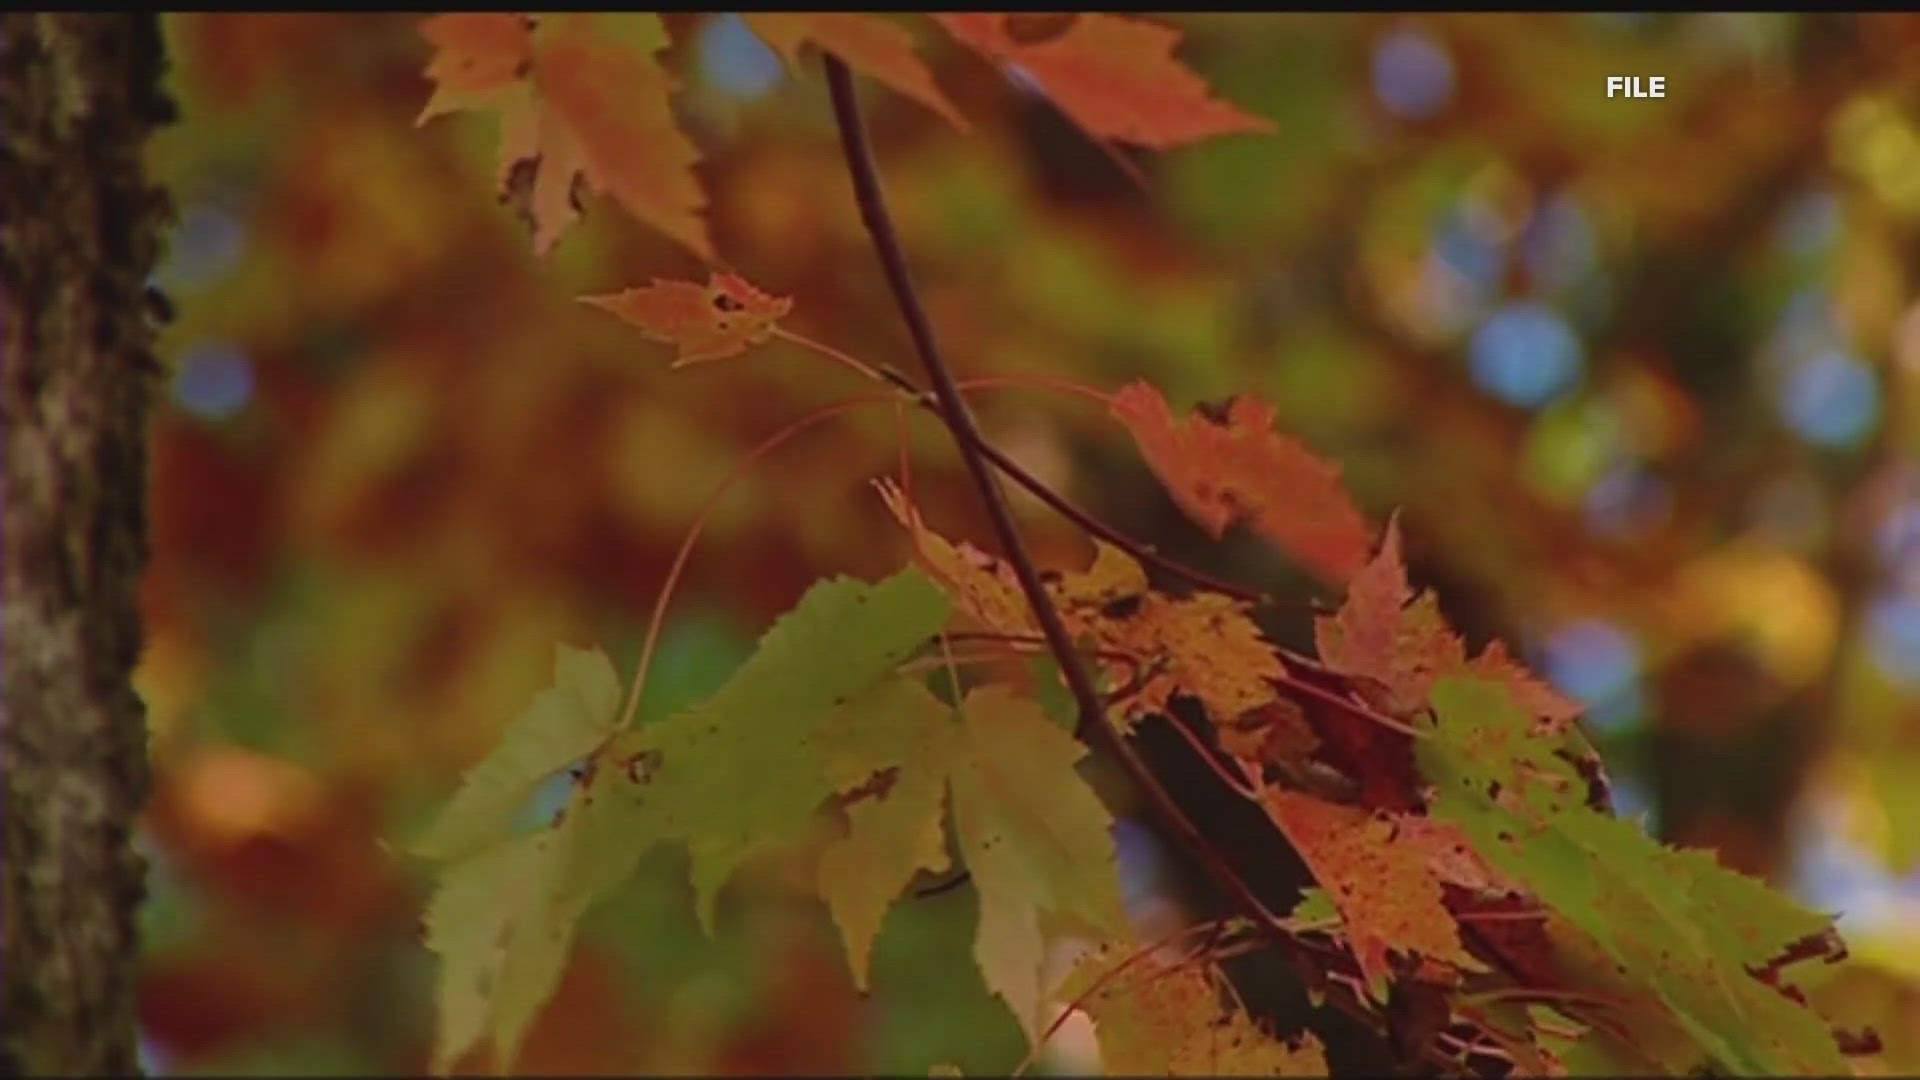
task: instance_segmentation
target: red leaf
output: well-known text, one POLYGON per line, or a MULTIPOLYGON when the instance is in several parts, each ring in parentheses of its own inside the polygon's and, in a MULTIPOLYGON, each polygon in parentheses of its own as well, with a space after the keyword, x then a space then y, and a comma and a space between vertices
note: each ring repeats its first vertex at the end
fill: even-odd
POLYGON ((900 26, 874 15, 840 12, 782 13, 764 12, 745 15, 750 27, 784 57, 790 67, 797 67, 799 49, 804 42, 836 55, 852 67, 879 80, 937 112, 963 132, 969 130, 965 120, 938 87, 929 71, 915 54, 912 37, 900 26))
POLYGON ((1447 625, 1431 593, 1413 598, 1401 554, 1397 515, 1390 520, 1380 553, 1350 580, 1346 602, 1334 616, 1316 619, 1316 644, 1322 660, 1345 673, 1368 678, 1383 686, 1386 699, 1378 704, 1399 717, 1415 713, 1424 706, 1434 681, 1444 675, 1459 672, 1467 662, 1463 643, 1447 625))
POLYGON ((1295 440, 1271 430, 1275 412, 1270 404, 1245 395, 1232 399, 1223 421, 1197 415, 1175 421, 1164 398, 1150 385, 1140 381, 1113 394, 1112 413, 1128 427, 1147 462, 1187 515, 1218 539, 1235 520, 1247 520, 1259 534, 1311 570, 1336 583, 1344 583, 1367 562, 1372 531, 1341 486, 1338 467, 1321 460, 1295 440))
POLYGON ((1521 709, 1546 723, 1541 735, 1563 731, 1581 709, 1531 673, 1496 640, 1469 662, 1463 640, 1449 627, 1432 592, 1413 592, 1403 563, 1397 514, 1390 522, 1379 554, 1351 578, 1345 603, 1334 616, 1316 619, 1316 645, 1322 660, 1343 673, 1374 682, 1384 699, 1376 703, 1397 716, 1409 716, 1424 708, 1433 685, 1440 678, 1455 675, 1472 675, 1505 685, 1521 709))
POLYGON ((700 154, 674 122, 668 97, 677 85, 650 55, 666 43, 656 15, 554 14, 534 17, 506 14, 437 15, 422 22, 422 32, 438 49, 425 72, 438 86, 418 122, 456 110, 489 109, 501 115, 500 184, 504 198, 518 205, 533 225, 535 252, 546 254, 579 213, 574 185, 582 181, 708 260, 713 252, 701 211, 705 199, 692 168, 700 154))
POLYGON ((770 337, 777 322, 791 310, 792 299, 766 294, 736 275, 714 272, 705 287, 689 281, 655 279, 653 283, 614 294, 581 297, 582 302, 595 305, 641 329, 648 337, 677 346, 678 352, 673 367, 734 356, 770 337))
POLYGON ((1159 150, 1229 133, 1271 133, 1273 124, 1211 96, 1206 82, 1172 54, 1181 34, 1170 27, 1110 14, 1082 13, 1072 18, 1063 31, 1036 39, 1022 31, 1018 16, 995 13, 951 13, 932 16, 946 31, 993 62, 1017 66, 1069 117, 1092 136, 1159 150))

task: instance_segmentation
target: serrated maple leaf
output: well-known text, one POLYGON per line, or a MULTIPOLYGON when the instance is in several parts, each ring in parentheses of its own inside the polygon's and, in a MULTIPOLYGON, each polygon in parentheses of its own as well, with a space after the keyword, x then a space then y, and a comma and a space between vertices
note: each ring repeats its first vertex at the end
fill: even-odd
POLYGON ((592 304, 639 328, 646 336, 676 346, 678 352, 672 366, 677 367, 734 356, 770 338, 776 323, 791 310, 792 300, 763 292, 735 274, 714 272, 704 286, 689 281, 656 279, 649 285, 630 288, 619 293, 580 297, 581 302, 592 304))
POLYGON ((1149 954, 1143 958, 1126 942, 1108 943, 1084 955, 1054 996, 1077 1001, 1093 1020, 1103 1070, 1107 1075, 1236 1076, 1322 1076, 1328 1073, 1322 1045, 1310 1029, 1289 1042, 1276 1038, 1234 1001, 1223 974, 1213 962, 1167 963, 1149 954))
POLYGON ((1466 665, 1465 645, 1447 624, 1432 593, 1424 592, 1415 598, 1404 567, 1397 513, 1389 522, 1379 554, 1352 576, 1345 601, 1334 615, 1315 619, 1316 647, 1322 660, 1340 671, 1373 680, 1381 686, 1382 706, 1396 716, 1412 715, 1424 706, 1433 683, 1443 675, 1457 673, 1466 665))
POLYGON ((1332 901, 1366 982, 1377 997, 1382 996, 1392 974, 1388 951, 1444 962, 1464 971, 1482 971, 1486 967, 1463 947, 1457 923, 1444 903, 1441 881, 1435 871, 1435 860, 1450 852, 1436 849, 1436 832, 1401 828, 1399 819, 1380 816, 1360 808, 1331 803, 1303 793, 1270 787, 1263 792, 1264 807, 1332 901))
MULTIPOLYGON (((1216 722, 1225 723, 1275 699, 1271 681, 1285 674, 1279 657, 1250 618, 1246 604, 1218 594, 1172 597, 1151 590, 1140 564, 1114 546, 1097 541, 1094 562, 1085 570, 1056 575, 1046 586, 1071 636, 1103 651, 1101 665, 1114 685, 1133 685, 1132 694, 1112 714, 1123 732, 1145 712, 1165 712, 1173 695, 1186 694, 1198 699, 1216 722)), ((968 545, 952 543, 926 527, 899 489, 883 482, 879 488, 889 508, 914 537, 916 561, 947 591, 955 606, 991 632, 1033 636, 1039 631, 1009 565, 968 545)))
POLYGON ((1179 30, 1142 20, 1104 13, 1078 13, 1062 30, 1034 39, 1020 29, 1019 17, 1001 13, 945 13, 932 16, 950 34, 994 63, 1014 66, 1070 118, 1093 137, 1159 150, 1226 134, 1272 132, 1274 125, 1211 96, 1206 82, 1172 54, 1181 37, 1179 30))
POLYGON ((913 38, 906 30, 880 16, 843 12, 777 13, 746 13, 746 23, 793 67, 798 67, 800 47, 806 42, 835 55, 855 69, 877 79, 935 111, 964 132, 970 127, 937 85, 928 69, 915 54, 913 38))
POLYGON ((1236 521, 1246 520, 1257 533, 1309 569, 1336 583, 1344 583, 1367 562, 1373 532, 1340 483, 1338 467, 1315 456, 1297 441, 1273 430, 1274 406, 1244 394, 1230 401, 1221 420, 1198 414, 1175 420, 1164 397, 1148 383, 1134 382, 1111 397, 1111 413, 1129 429, 1147 463, 1185 513, 1217 540, 1236 521))
POLYGON ((1063 920, 1070 929, 1102 940, 1126 937, 1129 927, 1120 890, 1111 814, 1075 769, 1087 747, 1046 718, 1038 706, 1002 685, 992 684, 971 690, 960 708, 963 720, 950 781, 956 837, 981 901, 975 955, 987 987, 1007 1001, 1031 1042, 1037 1042, 1045 1021, 1039 1016, 1044 990, 1045 920, 1063 920))
POLYGON ((437 85, 417 123, 454 110, 497 110, 502 118, 499 181, 503 198, 515 203, 532 222, 536 253, 545 254, 578 215, 577 182, 609 195, 625 209, 709 260, 713 250, 701 212, 705 199, 692 168, 700 154, 674 122, 669 99, 677 84, 651 55, 667 43, 657 14, 441 14, 422 21, 421 32, 437 49, 425 72, 437 85))
POLYGON ((1372 681, 1380 705, 1395 716, 1408 716, 1423 709, 1437 680, 1450 676, 1473 675, 1504 685, 1529 715, 1540 721, 1535 732, 1556 745, 1581 709, 1528 671, 1496 640, 1469 661, 1464 641, 1450 628, 1432 592, 1412 590, 1404 563, 1397 514, 1390 519, 1380 551, 1349 580, 1347 598, 1334 616, 1315 619, 1316 646, 1322 660, 1341 672, 1372 681))

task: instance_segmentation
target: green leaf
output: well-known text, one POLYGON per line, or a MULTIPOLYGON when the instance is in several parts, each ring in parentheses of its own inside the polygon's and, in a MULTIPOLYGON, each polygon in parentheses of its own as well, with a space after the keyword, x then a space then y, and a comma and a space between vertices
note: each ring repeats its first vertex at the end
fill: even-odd
POLYGON ((1752 1075, 1843 1074, 1847 1069, 1825 1020, 1746 970, 1781 954, 1789 944, 1826 930, 1831 920, 1803 909, 1761 884, 1720 866, 1708 853, 1669 849, 1618 818, 1539 796, 1556 791, 1551 764, 1503 739, 1486 737, 1525 716, 1497 684, 1449 678, 1436 686, 1433 699, 1439 718, 1435 736, 1419 745, 1422 770, 1438 789, 1433 814, 1458 823, 1487 862, 1528 886, 1545 905, 1595 942, 1618 969, 1646 986, 1719 1067, 1752 1075))
POLYGON ((514 820, 541 782, 558 770, 583 757, 611 735, 620 697, 620 682, 605 654, 597 649, 573 649, 561 644, 556 649, 553 686, 537 694, 530 706, 506 728, 497 746, 468 772, 460 788, 426 833, 409 848, 422 857, 444 860, 460 859, 508 837, 514 820))
POLYGON ((829 843, 821 853, 816 884, 842 934, 856 986, 865 992, 871 947, 889 908, 918 870, 941 871, 948 866, 943 817, 948 772, 958 733, 949 708, 918 683, 901 683, 892 708, 863 710, 857 717, 882 723, 838 728, 835 732, 844 742, 833 756, 829 774, 846 803, 848 834, 829 843))
POLYGON ((506 1068, 535 1009, 553 989, 564 961, 567 942, 543 933, 529 932, 529 927, 548 924, 549 891, 557 855, 563 847, 558 831, 549 829, 500 844, 444 870, 425 914, 427 946, 441 957, 437 996, 439 1017, 434 1070, 444 1074, 491 1025, 494 1031, 496 1068, 506 1068))
POLYGON ((1585 792, 1585 781, 1567 760, 1554 752, 1562 740, 1542 737, 1532 714, 1519 705, 1508 686, 1479 678, 1447 677, 1435 683, 1429 698, 1439 720, 1438 741, 1450 748, 1452 776, 1496 804, 1529 817, 1579 804, 1585 792))
POLYGON ((872 730, 894 716, 926 708, 925 690, 891 676, 893 669, 940 629, 949 614, 946 599, 919 571, 907 569, 875 585, 844 578, 819 583, 764 636, 757 651, 711 700, 646 729, 642 751, 655 763, 643 787, 662 834, 684 840, 692 853, 692 875, 701 925, 710 930, 719 887, 753 853, 801 839, 810 830, 813 811, 847 779, 845 764, 836 773, 827 755, 847 752, 835 729, 872 730))
POLYGON ((1131 937, 1118 882, 1111 815, 1074 769, 1086 748, 1045 716, 1038 705, 997 684, 971 691, 962 707, 964 733, 951 778, 958 840, 980 897, 981 911, 975 954, 987 986, 1006 1001, 1032 1041, 1042 1030, 1043 913, 1105 941, 1131 937))
POLYGON ((662 839, 681 839, 691 848, 703 923, 710 927, 712 896, 742 858, 761 847, 804 836, 821 801, 866 767, 911 748, 886 734, 891 719, 946 713, 921 686, 890 676, 893 668, 945 622, 946 602, 923 576, 910 570, 874 585, 844 579, 819 584, 766 634, 758 650, 709 702, 657 724, 616 732, 608 725, 618 705, 618 682, 600 654, 561 651, 554 689, 542 694, 458 794, 423 846, 444 858, 477 852, 443 870, 428 912, 428 943, 442 959, 437 1067, 445 1069, 491 1028, 497 1069, 510 1066, 527 1028, 558 984, 577 924, 590 905, 626 880, 641 857, 662 839), (589 770, 558 824, 535 834, 505 840, 507 826, 533 784, 557 767, 590 752, 589 770), (855 735, 882 733, 867 747, 855 735))

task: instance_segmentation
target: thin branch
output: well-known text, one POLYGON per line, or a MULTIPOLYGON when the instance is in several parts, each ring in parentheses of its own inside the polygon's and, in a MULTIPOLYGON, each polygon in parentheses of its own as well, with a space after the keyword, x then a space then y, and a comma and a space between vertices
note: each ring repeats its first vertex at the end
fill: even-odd
POLYGON ((766 455, 789 439, 823 422, 861 405, 886 403, 890 396, 876 392, 854 396, 826 405, 801 416, 765 439, 748 453, 709 494, 684 537, 655 601, 633 678, 617 725, 623 728, 631 725, 646 685, 667 609, 692 550, 721 499, 766 455))
MULTIPOLYGON (((1201 589, 1226 595, 1258 607, 1277 605, 1278 600, 1271 594, 1237 585, 1166 557, 1151 545, 1130 538, 1069 501, 984 439, 978 443, 979 450, 997 469, 1040 501, 1087 532, 1110 543, 1142 563, 1156 568, 1201 589)), ((869 379, 894 386, 920 406, 937 414, 941 412, 937 399, 890 365, 867 363, 843 351, 799 334, 777 327, 772 332, 778 338, 813 351, 869 379)), ((1001 374, 956 380, 956 384, 962 391, 1002 386, 1028 386, 1075 394, 1101 404, 1108 404, 1109 397, 1071 380, 1036 374, 1001 374)))
POLYGON ((1256 922, 1284 935, 1277 919, 1243 879, 1207 841, 1136 752, 1107 722, 1094 682, 1083 665, 1019 535, 961 391, 937 350, 929 323, 912 284, 901 247, 886 209, 877 173, 858 110, 851 74, 844 62, 830 52, 823 55, 828 86, 860 214, 936 396, 942 414, 987 509, 992 525, 1085 722, 1122 764, 1181 843, 1256 922))

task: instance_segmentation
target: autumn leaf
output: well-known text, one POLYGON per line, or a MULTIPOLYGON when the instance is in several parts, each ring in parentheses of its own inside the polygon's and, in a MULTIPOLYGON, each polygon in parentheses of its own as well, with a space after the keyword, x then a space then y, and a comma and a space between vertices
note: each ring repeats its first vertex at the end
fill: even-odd
POLYGON ((880 16, 845 12, 819 12, 797 13, 755 12, 744 15, 749 26, 785 59, 789 67, 798 67, 800 47, 807 43, 839 57, 851 67, 877 79, 935 111, 964 132, 969 129, 967 123, 935 83, 931 73, 915 54, 912 37, 904 28, 880 16))
POLYGON ((1300 792, 1268 787, 1262 800, 1272 820, 1299 854, 1337 909, 1360 970, 1375 998, 1383 999, 1393 971, 1388 955, 1390 951, 1445 962, 1467 972, 1485 969, 1462 945, 1458 925, 1445 905, 1431 832, 1401 829, 1396 819, 1378 816, 1364 809, 1334 804, 1300 792))
POLYGON ((1108 944, 1085 954, 1054 996, 1077 1001, 1093 1020, 1104 1073, 1119 1076, 1324 1076, 1329 1072, 1320 1043, 1310 1030, 1289 1042, 1276 1038, 1231 1000, 1219 969, 1211 962, 1169 964, 1153 956, 1137 957, 1126 944, 1108 944))
POLYGON ((627 289, 619 293, 580 297, 581 301, 600 308, 639 328, 646 336, 677 347, 673 368, 730 357, 769 339, 777 322, 791 310, 792 299, 766 294, 735 274, 714 272, 705 287, 689 281, 655 279, 650 285, 627 289))
POLYGON ((898 486, 883 480, 876 484, 884 503, 902 525, 908 529, 914 548, 913 559, 951 599, 956 609, 975 621, 982 628, 999 634, 1033 634, 1037 628, 1025 597, 1010 569, 993 557, 967 544, 951 542, 925 525, 919 513, 898 486))
POLYGON ((1148 383, 1136 381, 1111 397, 1111 412, 1130 430, 1146 461, 1184 512, 1217 540, 1234 522, 1246 520, 1261 536, 1313 572, 1342 584, 1367 562, 1372 531, 1341 485, 1338 468, 1320 459, 1295 440, 1271 429, 1276 415, 1272 405, 1244 395, 1232 399, 1222 420, 1199 414, 1175 421, 1164 397, 1148 383))
MULTIPOLYGON (((1115 686, 1133 685, 1128 704, 1114 713, 1123 732, 1145 712, 1164 712, 1175 693, 1198 698, 1217 722, 1224 723, 1275 699, 1271 681, 1285 674, 1279 657, 1250 618, 1246 603, 1211 592, 1176 598, 1151 590, 1141 564, 1117 548, 1097 540, 1094 561, 1087 569, 1055 575, 1046 587, 1073 639, 1087 641, 1102 652, 1101 667, 1115 686)), ((953 543, 927 528, 896 486, 881 484, 881 493, 895 516, 912 532, 917 560, 962 610, 990 631, 1033 636, 1039 631, 1009 565, 968 545, 953 543)))
POLYGON ((1378 703, 1398 717, 1422 711, 1437 680, 1452 675, 1473 675, 1503 684, 1539 723, 1537 733, 1554 745, 1569 731, 1580 708, 1534 676, 1495 641, 1469 662, 1464 641, 1450 628, 1432 592, 1412 590, 1403 559, 1397 513, 1389 522, 1380 551, 1350 579, 1344 604, 1333 616, 1315 619, 1316 645, 1321 659, 1340 671, 1370 680, 1381 688, 1384 699, 1378 703))
POLYGON ((1412 715, 1424 707, 1433 684, 1441 675, 1461 672, 1466 663, 1465 645, 1447 624, 1432 593, 1412 594, 1403 562, 1397 513, 1389 522, 1380 552, 1350 578, 1346 600, 1335 615, 1315 619, 1316 647, 1322 660, 1342 672, 1369 678, 1385 689, 1383 707, 1396 716, 1412 715))
POLYGON ((675 123, 668 98, 677 84, 652 57, 667 41, 657 14, 586 13, 525 15, 487 13, 437 15, 424 20, 420 31, 437 49, 425 72, 437 86, 417 122, 458 110, 492 110, 501 115, 500 185, 503 197, 516 203, 533 223, 535 252, 545 255, 578 215, 577 182, 609 195, 625 209, 710 261, 714 253, 701 212, 705 199, 692 168, 700 154, 675 123))
POLYGON ((1045 1021, 1041 1016, 1046 919, 1057 921, 1101 940, 1130 936, 1119 884, 1111 815, 1074 769, 1086 747, 1045 717, 1037 706, 1003 686, 991 685, 970 691, 962 706, 964 734, 951 776, 951 794, 959 845, 981 900, 975 955, 988 988, 1005 1000, 1031 1041, 1036 1043, 1045 1021))
POLYGON ((1172 54, 1182 35, 1176 29, 1129 17, 1099 13, 1080 13, 1061 30, 1035 39, 1020 32, 1019 16, 996 13, 946 13, 932 16, 945 30, 993 63, 1014 66, 1090 136, 1153 149, 1164 149, 1226 134, 1272 132, 1273 124, 1213 97, 1204 81, 1172 54))

